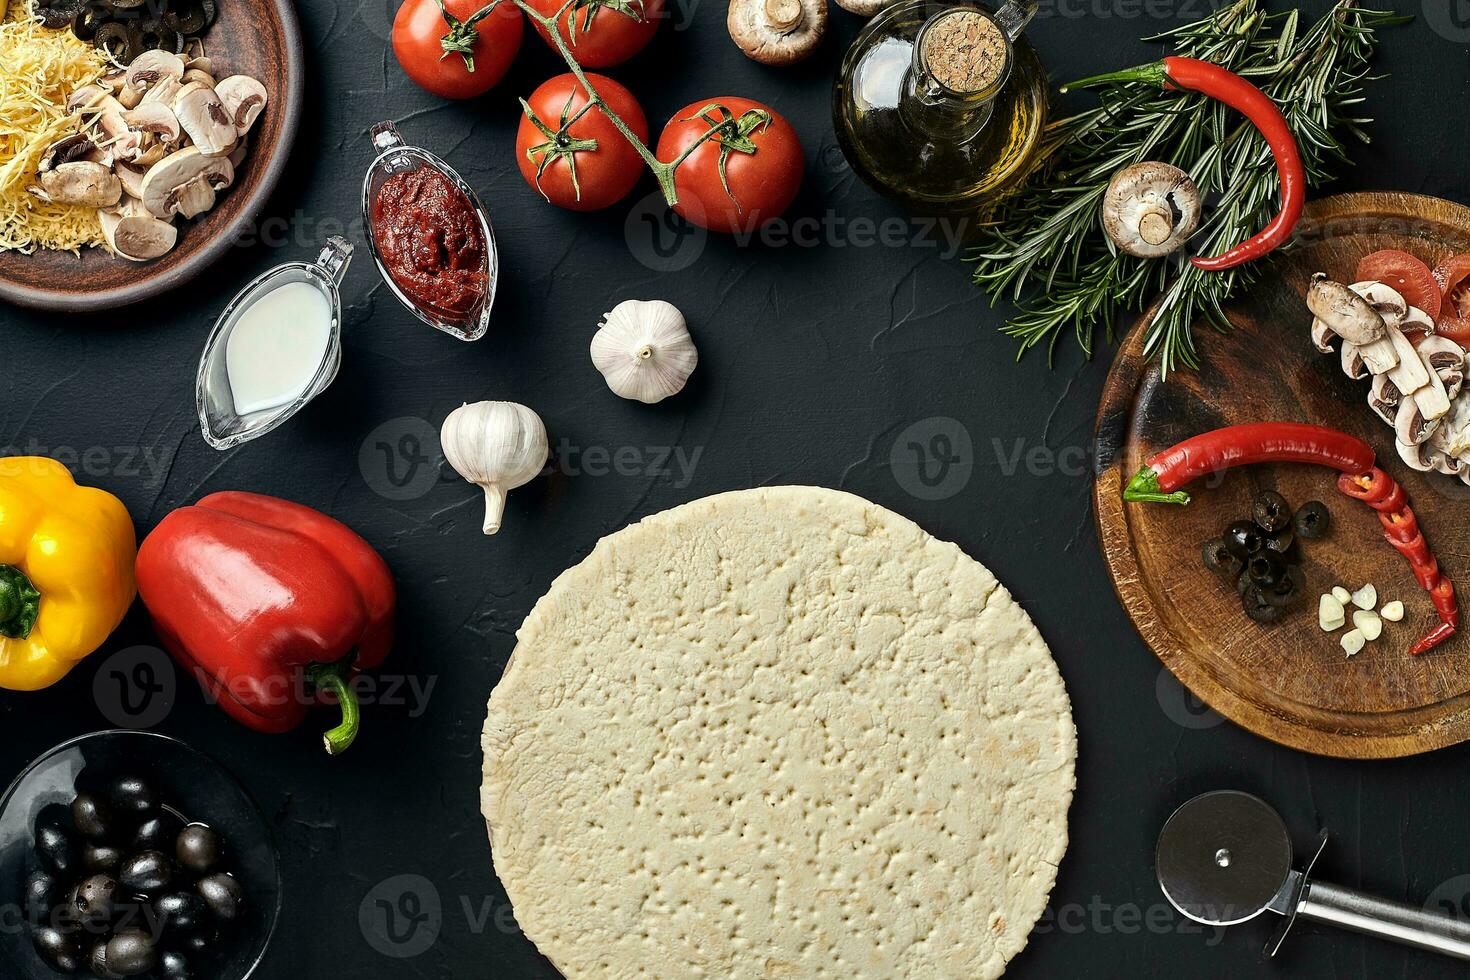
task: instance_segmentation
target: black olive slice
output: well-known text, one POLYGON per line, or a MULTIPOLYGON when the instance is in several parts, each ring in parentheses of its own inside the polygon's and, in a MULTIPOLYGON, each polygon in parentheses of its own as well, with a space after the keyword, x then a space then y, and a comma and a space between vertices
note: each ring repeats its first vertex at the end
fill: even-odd
POLYGON ((209 18, 200 0, 180 0, 174 7, 163 15, 164 24, 182 35, 197 35, 209 26, 209 18))
POLYGON ((97 48, 104 51, 119 61, 126 63, 131 62, 136 55, 132 52, 128 28, 116 20, 102 24, 98 29, 93 42, 97 48))

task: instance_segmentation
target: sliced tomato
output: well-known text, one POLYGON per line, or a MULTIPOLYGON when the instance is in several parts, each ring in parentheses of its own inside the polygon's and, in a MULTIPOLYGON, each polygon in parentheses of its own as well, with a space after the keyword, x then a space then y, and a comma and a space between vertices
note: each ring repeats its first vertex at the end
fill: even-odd
POLYGON ((1452 256, 1435 268, 1434 275, 1443 288, 1443 300, 1437 321, 1440 334, 1464 346, 1470 343, 1470 253, 1463 253, 1452 256))
POLYGON ((1378 281, 1390 286, 1402 294, 1409 304, 1422 310, 1432 319, 1438 319, 1441 305, 1441 290, 1429 268, 1425 263, 1406 252, 1390 249, 1373 252, 1359 261, 1355 274, 1355 281, 1378 281))

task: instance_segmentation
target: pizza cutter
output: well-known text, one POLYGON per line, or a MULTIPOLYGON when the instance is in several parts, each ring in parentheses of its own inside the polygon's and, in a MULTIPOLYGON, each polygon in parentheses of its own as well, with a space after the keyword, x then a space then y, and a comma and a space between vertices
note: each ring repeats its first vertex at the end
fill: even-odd
POLYGON ((1184 917, 1209 926, 1226 926, 1245 922, 1268 910, 1284 918, 1265 951, 1274 957, 1298 918, 1323 923, 1470 961, 1470 922, 1312 879, 1311 872, 1329 837, 1325 829, 1319 836, 1315 852, 1303 871, 1293 869, 1292 846, 1285 824, 1275 810, 1260 798, 1241 791, 1209 791, 1188 801, 1169 818, 1159 836, 1156 852, 1157 877, 1166 898, 1184 917))

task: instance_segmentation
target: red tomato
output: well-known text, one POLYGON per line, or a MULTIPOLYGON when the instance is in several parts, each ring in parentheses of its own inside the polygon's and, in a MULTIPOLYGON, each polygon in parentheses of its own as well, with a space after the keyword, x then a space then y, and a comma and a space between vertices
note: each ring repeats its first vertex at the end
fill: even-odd
MULTIPOLYGON (((576 211, 589 211, 608 207, 624 197, 634 188, 645 166, 642 158, 600 108, 593 108, 563 128, 588 102, 586 91, 571 73, 553 77, 537 88, 528 101, 532 112, 556 136, 550 137, 527 115, 523 115, 518 130, 516 148, 520 171, 529 184, 556 206, 576 211), (596 140, 596 149, 573 149, 567 144, 574 140, 596 140), (534 161, 527 152, 550 143, 560 144, 560 149, 549 147, 536 153, 534 161), (538 180, 537 168, 543 168, 538 180)), ((587 73, 587 78, 603 100, 643 143, 648 139, 646 116, 633 94, 624 85, 602 75, 587 73)))
POLYGON ((1409 304, 1422 310, 1432 319, 1439 317, 1441 302, 1441 289, 1426 264, 1408 253, 1392 249, 1376 251, 1359 260, 1355 274, 1355 281, 1378 281, 1390 286, 1402 294, 1409 304))
POLYGON ((470 25, 466 22, 486 6, 483 0, 444 0, 451 22, 434 0, 405 0, 396 16, 392 36, 394 52, 405 72, 414 82, 431 93, 450 99, 465 99, 483 94, 497 84, 506 73, 518 52, 524 32, 524 16, 512 3, 504 2, 482 20, 470 25), (469 56, 444 46, 457 41, 469 48, 469 56))
POLYGON ((697 146, 675 170, 675 186, 679 200, 673 209, 691 222, 711 230, 729 233, 752 230, 781 215, 793 202, 803 178, 804 157, 797 133, 787 120, 763 104, 739 97, 723 97, 695 102, 676 113, 663 130, 656 151, 657 159, 668 164, 693 145, 717 122, 726 124, 720 133, 697 146), (721 155, 725 152, 728 189, 722 184, 719 166, 721 155))
MULTIPOLYGON (((559 32, 582 68, 604 68, 621 64, 643 49, 652 39, 664 14, 665 0, 623 0, 627 13, 604 0, 576 0, 558 21, 559 32)), ((563 0, 529 0, 532 7, 545 17, 553 17, 564 5, 563 0)), ((536 28, 550 48, 557 49, 546 29, 536 23, 536 28)))
POLYGON ((1438 333, 1464 346, 1470 344, 1470 253, 1463 253, 1452 256, 1435 269, 1434 275, 1443 288, 1443 299, 1438 319, 1438 333))

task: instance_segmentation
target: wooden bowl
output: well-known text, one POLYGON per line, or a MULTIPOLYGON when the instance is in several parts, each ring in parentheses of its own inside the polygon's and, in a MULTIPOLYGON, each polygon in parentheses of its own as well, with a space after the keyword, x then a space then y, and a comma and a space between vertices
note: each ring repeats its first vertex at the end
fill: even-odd
POLYGON ((218 19, 205 37, 205 46, 220 79, 236 73, 253 76, 265 85, 271 101, 249 135, 249 152, 232 187, 222 192, 215 207, 195 220, 182 222, 177 248, 161 259, 148 263, 136 263, 114 257, 104 249, 84 249, 80 258, 66 252, 39 251, 32 255, 9 252, 0 253, 0 299, 33 308, 72 313, 108 310, 148 299, 183 284, 223 257, 258 220, 284 169, 296 137, 304 96, 304 52, 293 0, 220 0, 218 19))

